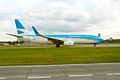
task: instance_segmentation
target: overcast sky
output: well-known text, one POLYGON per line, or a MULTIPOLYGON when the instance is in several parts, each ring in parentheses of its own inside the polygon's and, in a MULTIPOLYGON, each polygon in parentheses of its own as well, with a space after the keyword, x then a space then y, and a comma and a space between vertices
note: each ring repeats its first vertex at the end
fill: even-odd
MULTIPOLYGON (((4 35, 7 33, 12 33, 17 34, 16 31, 14 20, 17 19, 19 19, 29 31, 32 31, 31 26, 34 25, 40 32, 44 34, 49 33, 47 34, 54 33, 69 33, 69 34, 73 33, 78 34, 76 33, 83 34, 91 34, 96 35, 99 33, 101 33, 102 37, 105 38, 113 37, 114 38, 120 38, 120 1, 118 0, 0 0, 0 39, 3 39, 3 35, 4 35)), ((9 36, 5 36, 4 40, 8 39, 12 39, 14 40, 17 39, 12 37, 6 38, 9 36)))

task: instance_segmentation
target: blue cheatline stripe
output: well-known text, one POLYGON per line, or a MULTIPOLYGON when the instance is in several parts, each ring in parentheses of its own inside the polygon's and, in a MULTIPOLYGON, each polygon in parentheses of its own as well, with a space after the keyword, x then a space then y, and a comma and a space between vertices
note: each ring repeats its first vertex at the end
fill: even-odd
MULTIPOLYGON (((68 35, 64 34, 66 35, 62 34, 64 35, 54 34, 56 35, 52 34, 48 34, 44 36, 55 38, 80 38, 84 39, 97 40, 100 42, 104 42, 104 40, 98 36, 90 35, 73 35, 75 34, 68 35)), ((23 35, 26 36, 37 36, 35 35, 23 35)))

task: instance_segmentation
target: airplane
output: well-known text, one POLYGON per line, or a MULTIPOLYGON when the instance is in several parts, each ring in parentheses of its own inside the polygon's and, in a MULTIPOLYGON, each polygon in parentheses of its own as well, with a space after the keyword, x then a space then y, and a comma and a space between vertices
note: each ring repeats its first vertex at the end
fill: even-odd
POLYGON ((11 36, 17 37, 17 41, 19 42, 28 43, 41 43, 52 44, 56 44, 56 47, 60 47, 60 45, 72 45, 80 43, 85 43, 94 44, 94 46, 95 46, 100 43, 104 42, 104 41, 101 37, 93 35, 89 35, 75 34, 44 34, 46 35, 41 34, 36 30, 34 26, 32 26, 33 30, 35 34, 27 34, 29 33, 26 29, 21 23, 18 19, 15 19, 16 28, 17 30, 17 34, 14 34, 6 33, 11 36))
POLYGON ((73 45, 79 43, 90 43, 95 45, 93 46, 95 46, 100 43, 104 42, 104 38, 103 40, 100 36, 88 35, 73 34, 55 34, 43 35, 38 32, 34 26, 32 26, 33 30, 37 37, 38 36, 39 36, 43 38, 43 39, 47 39, 47 40, 52 42, 52 43, 56 44, 56 47, 60 47, 60 45, 73 45))

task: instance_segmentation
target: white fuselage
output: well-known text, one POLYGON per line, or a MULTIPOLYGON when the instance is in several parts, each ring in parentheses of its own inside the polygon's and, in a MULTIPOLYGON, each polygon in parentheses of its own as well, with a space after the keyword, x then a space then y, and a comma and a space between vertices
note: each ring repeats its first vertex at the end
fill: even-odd
MULTIPOLYGON (((45 38, 38 36, 25 36, 22 38, 18 38, 18 41, 22 41, 32 43, 53 43, 50 41, 46 38, 45 38)), ((97 40, 86 39, 80 38, 63 38, 51 37, 56 39, 63 40, 65 42, 69 41, 73 41, 75 44, 80 43, 95 43, 99 41, 97 40)))

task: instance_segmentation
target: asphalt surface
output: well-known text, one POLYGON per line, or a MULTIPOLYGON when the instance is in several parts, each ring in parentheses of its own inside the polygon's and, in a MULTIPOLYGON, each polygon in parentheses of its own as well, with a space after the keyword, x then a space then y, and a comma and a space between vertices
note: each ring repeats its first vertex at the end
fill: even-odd
POLYGON ((120 80, 120 63, 103 63, 99 64, 79 64, 71 65, 73 64, 65 65, 44 65, 28 66, 1 66, 0 69, 0 80, 120 80))

